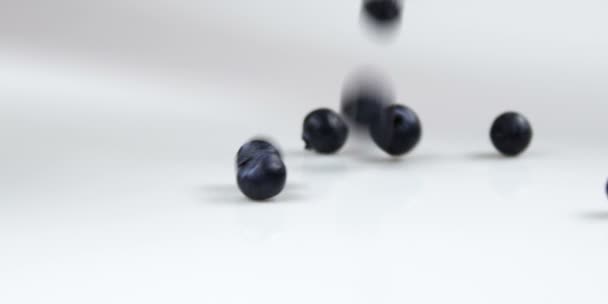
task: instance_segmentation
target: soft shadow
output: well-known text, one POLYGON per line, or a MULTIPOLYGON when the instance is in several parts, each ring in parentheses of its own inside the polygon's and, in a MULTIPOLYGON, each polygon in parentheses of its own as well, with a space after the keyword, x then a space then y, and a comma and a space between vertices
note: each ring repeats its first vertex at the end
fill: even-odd
POLYGON ((351 150, 340 150, 335 153, 331 154, 324 154, 302 148, 302 149, 285 150, 284 154, 285 158, 312 158, 325 160, 329 160, 338 158, 347 155, 351 154, 351 150))
POLYGON ((285 152, 285 158, 287 159, 293 158, 308 159, 308 160, 297 165, 298 170, 316 173, 337 173, 347 171, 349 167, 346 163, 345 165, 343 158, 345 153, 340 151, 334 154, 323 154, 312 151, 303 149, 299 150, 289 150, 285 152))
POLYGON ((288 158, 294 157, 295 158, 307 158, 315 156, 319 155, 318 154, 312 151, 307 150, 303 148, 299 149, 294 149, 286 150, 283 152, 285 157, 288 158))
POLYGON ((361 155, 356 159, 364 163, 378 165, 388 165, 390 166, 406 164, 409 165, 417 164, 426 163, 430 161, 436 161, 438 157, 435 155, 430 154, 412 155, 407 155, 396 157, 387 155, 373 154, 367 154, 365 155, 361 155))
MULTIPOLYGON (((288 191, 284 193, 282 193, 268 201, 266 202, 271 203, 284 203, 299 202, 303 201, 307 198, 306 197, 294 191, 288 191)), ((264 202, 259 202, 262 203, 266 203, 264 202)))
POLYGON ((236 184, 207 184, 199 187, 198 192, 203 195, 204 202, 208 203, 219 204, 224 204, 228 203, 233 204, 244 204, 251 201, 242 195, 236 184))
POLYGON ((509 160, 516 159, 519 157, 505 156, 497 152, 478 152, 469 155, 467 156, 471 159, 478 160, 497 160, 495 161, 504 160, 509 160))
POLYGON ((523 159, 537 157, 539 153, 535 152, 529 152, 523 151, 520 155, 512 156, 507 156, 500 153, 496 151, 486 151, 482 152, 478 152, 467 155, 468 158, 472 160, 498 161, 505 161, 523 159))
POLYGON ((268 200, 262 201, 258 201, 250 200, 242 194, 236 184, 208 184, 200 187, 198 192, 202 192, 205 203, 225 205, 226 204, 238 204, 242 205, 247 204, 261 204, 259 205, 289 202, 295 202, 304 200, 306 198, 301 195, 301 189, 306 188, 302 185, 297 183, 288 183, 282 193, 268 200))
POLYGON ((604 221, 608 222, 608 210, 598 210, 596 211, 591 211, 583 213, 579 216, 583 219, 589 221, 604 221))
POLYGON ((365 163, 374 164, 397 164, 406 162, 406 158, 404 157, 383 156, 369 155, 366 155, 358 157, 358 160, 365 163))
POLYGON ((302 164, 300 167, 301 170, 316 173, 339 173, 348 170, 348 166, 344 164, 335 164, 319 163, 315 163, 309 162, 311 163, 302 164))
POLYGON ((238 192, 238 188, 236 184, 207 184, 200 187, 200 190, 204 192, 218 194, 224 194, 232 192, 234 192, 236 189, 238 192))

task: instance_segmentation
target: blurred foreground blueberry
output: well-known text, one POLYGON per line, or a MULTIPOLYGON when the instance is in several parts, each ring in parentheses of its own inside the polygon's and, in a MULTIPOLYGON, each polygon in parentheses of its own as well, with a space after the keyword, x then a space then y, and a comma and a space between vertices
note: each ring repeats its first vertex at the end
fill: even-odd
POLYGON ((246 162, 246 161, 262 154, 266 154, 270 153, 279 155, 279 157, 282 157, 278 149, 274 147, 271 143, 265 140, 261 139, 253 139, 242 146, 239 150, 237 154, 237 165, 246 162))
POLYGON ((521 114, 514 112, 506 112, 497 117, 493 123, 490 132, 491 141, 498 151, 507 156, 516 156, 523 152, 529 145, 533 135, 531 126, 528 120, 521 114))
POLYGON ((239 149, 236 159, 237 165, 237 180, 238 186, 242 193, 250 199, 259 201, 269 199, 279 194, 283 189, 286 182, 287 172, 280 153, 272 144, 264 140, 257 139, 248 142, 239 149))
POLYGON ((385 152, 393 156, 397 156, 402 155, 412 150, 418 143, 421 137, 422 131, 421 124, 416 113, 406 106, 400 105, 392 105, 383 109, 378 117, 374 120, 370 126, 370 133, 375 143, 385 152))
POLYGON ((344 146, 348 136, 348 127, 340 115, 329 109, 318 109, 308 114, 305 118, 303 124, 303 129, 302 138, 306 144, 305 148, 311 150, 324 154, 328 154, 335 153, 344 146))
POLYGON ((400 0, 363 0, 363 10, 366 15, 369 19, 375 23, 380 26, 385 26, 392 25, 400 19, 401 13, 402 5, 400 0))
POLYGON ((345 118, 356 127, 367 129, 369 125, 380 113, 384 108, 393 102, 393 97, 392 90, 380 76, 374 75, 374 71, 362 71, 351 79, 349 79, 343 90, 341 101, 341 111, 345 118))

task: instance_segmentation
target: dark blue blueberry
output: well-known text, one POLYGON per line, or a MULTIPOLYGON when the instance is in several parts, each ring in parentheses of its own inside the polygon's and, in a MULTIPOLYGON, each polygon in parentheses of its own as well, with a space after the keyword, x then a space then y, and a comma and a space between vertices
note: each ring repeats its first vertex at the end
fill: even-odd
POLYGON ((244 195, 253 200, 266 200, 279 194, 285 186, 287 174, 286 168, 279 151, 267 141, 261 140, 252 140, 241 147, 237 154, 237 183, 239 188, 244 195))
POLYGON ((264 155, 270 153, 276 154, 282 157, 280 151, 276 148, 269 142, 263 139, 253 139, 242 146, 237 153, 237 166, 238 166, 250 160, 255 158, 260 155, 264 155))
POLYGON ((396 22, 400 19, 402 6, 401 1, 397 0, 364 0, 363 9, 367 16, 373 21, 379 25, 390 25, 396 22))
POLYGON ((383 108, 392 103, 392 99, 386 91, 385 89, 370 85, 364 85, 355 88, 351 88, 342 95, 341 110, 342 114, 351 122, 356 126, 363 127, 368 127, 371 122, 379 115, 383 108))
POLYGON ((514 112, 506 112, 497 117, 493 123, 490 132, 490 137, 493 144, 498 151, 507 156, 515 156, 523 152, 529 145, 533 135, 531 126, 528 120, 521 114, 514 112))
POLYGON ((404 154, 412 150, 418 143, 421 137, 422 131, 421 124, 417 115, 408 107, 401 105, 392 105, 385 108, 374 122, 370 126, 370 133, 374 141, 379 147, 390 155, 397 156, 404 154))
POLYGON ((329 109, 318 109, 307 115, 304 120, 302 138, 306 144, 305 148, 311 150, 324 154, 329 154, 334 153, 341 149, 345 143, 348 136, 348 127, 340 115, 329 109))

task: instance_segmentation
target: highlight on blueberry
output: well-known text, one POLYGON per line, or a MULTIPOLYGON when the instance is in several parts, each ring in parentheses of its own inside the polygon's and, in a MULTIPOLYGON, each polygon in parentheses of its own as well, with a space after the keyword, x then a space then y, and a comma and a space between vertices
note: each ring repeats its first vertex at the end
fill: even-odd
POLYGON ((363 0, 363 11, 369 20, 380 26, 385 26, 392 25, 400 20, 402 8, 402 1, 398 0, 363 0))
POLYGON ((249 160, 255 158, 261 154, 277 154, 280 158, 282 156, 279 150, 271 143, 267 140, 263 139, 253 139, 246 143, 238 150, 237 155, 237 166, 244 163, 249 160))
POLYGON ((260 139, 256 139, 248 142, 241 147, 237 153, 236 159, 237 171, 237 184, 242 193, 250 199, 260 201, 269 199, 279 194, 283 189, 285 185, 287 176, 287 171, 280 152, 270 142, 260 139))
POLYGON ((497 117, 493 123, 490 132, 490 137, 493 144, 498 151, 507 156, 516 156, 522 153, 529 146, 533 134, 531 125, 525 116, 516 112, 506 112, 497 117))
POLYGON ((304 119, 302 137, 305 143, 305 148, 309 150, 313 150, 319 153, 326 154, 334 153, 343 147, 347 139, 349 131, 347 125, 340 115, 330 109, 322 108, 309 113, 304 119))
POLYGON ((388 82, 380 73, 368 68, 359 71, 352 75, 347 81, 342 92, 341 103, 341 112, 350 124, 357 128, 363 129, 367 130, 369 125, 380 113, 385 107, 393 103, 394 95, 388 82))
POLYGON ((422 134, 422 129, 420 121, 416 113, 407 106, 395 104, 387 107, 383 109, 378 117, 374 120, 370 126, 370 134, 376 144, 385 152, 393 156, 398 156, 410 152, 418 143, 422 134))

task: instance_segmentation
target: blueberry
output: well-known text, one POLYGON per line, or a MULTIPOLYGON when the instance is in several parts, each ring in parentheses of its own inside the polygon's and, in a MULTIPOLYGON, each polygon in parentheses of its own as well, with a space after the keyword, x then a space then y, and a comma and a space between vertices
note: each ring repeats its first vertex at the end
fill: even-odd
POLYGON ((238 152, 236 157, 237 167, 237 179, 238 187, 244 195, 253 200, 266 200, 279 194, 285 186, 287 174, 286 168, 279 151, 273 145, 266 141, 262 140, 252 140, 241 147, 238 152))
POLYGON ((319 153, 326 154, 336 153, 345 143, 348 136, 348 127, 340 115, 329 109, 318 109, 308 114, 304 120, 302 138, 306 145, 305 149, 313 150, 319 153))
POLYGON ((238 166, 250 160, 255 158, 261 154, 270 154, 268 153, 277 154, 280 158, 282 156, 278 149, 274 147, 271 143, 265 140, 261 139, 253 139, 242 146, 239 150, 237 154, 237 166, 238 166))
POLYGON ((401 1, 397 0, 364 0, 363 7, 364 11, 370 19, 379 25, 388 25, 392 24, 400 19, 401 11, 401 1))
POLYGON ((383 108, 392 103, 392 99, 385 89, 376 86, 368 85, 350 88, 342 95, 341 110, 342 114, 351 122, 356 126, 361 127, 368 127, 371 122, 379 115, 383 108))
POLYGON ((530 144, 532 137, 532 129, 528 120, 521 114, 514 112, 506 112, 497 117, 493 123, 490 132, 490 137, 493 144, 498 151, 507 156, 515 156, 523 152, 530 144))
POLYGON ((390 105, 382 110, 379 116, 374 120, 370 126, 370 133, 374 141, 379 147, 390 155, 397 156, 404 154, 412 150, 420 140, 422 131, 421 124, 417 115, 409 108, 402 105, 390 105))

